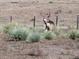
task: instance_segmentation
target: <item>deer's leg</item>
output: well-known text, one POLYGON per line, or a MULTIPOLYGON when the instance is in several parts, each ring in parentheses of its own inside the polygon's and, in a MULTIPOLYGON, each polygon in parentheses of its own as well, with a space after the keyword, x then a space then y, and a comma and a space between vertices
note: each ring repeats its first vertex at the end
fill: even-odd
POLYGON ((47 25, 45 29, 45 30, 49 31, 50 29, 47 25))

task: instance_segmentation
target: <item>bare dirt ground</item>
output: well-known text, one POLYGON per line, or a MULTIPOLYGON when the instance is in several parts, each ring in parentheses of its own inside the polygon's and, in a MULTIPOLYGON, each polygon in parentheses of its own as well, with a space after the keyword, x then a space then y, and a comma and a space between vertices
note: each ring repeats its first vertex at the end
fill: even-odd
POLYGON ((7 1, 2 0, 0 4, 0 21, 3 21, 3 24, 5 21, 5 23, 9 22, 10 18, 11 15, 13 20, 13 21, 17 21, 18 23, 27 24, 28 25, 29 24, 29 26, 33 26, 31 25, 30 24, 31 24, 30 20, 35 16, 36 16, 37 25, 40 24, 38 25, 43 25, 43 21, 42 20, 44 16, 46 19, 47 13, 49 13, 50 11, 51 15, 50 19, 54 21, 55 21, 57 14, 59 18, 59 25, 62 26, 66 25, 67 26, 76 26, 76 22, 77 16, 75 15, 79 15, 79 6, 78 8, 79 4, 79 1, 77 0, 73 1, 75 0, 53 0, 55 1, 49 0, 39 0, 41 1, 37 0, 38 1, 34 0, 28 0, 30 1, 26 0, 5 0, 7 1), (51 2, 53 3, 50 3, 51 2))
MULTIPOLYGON (((48 1, 50 0, 39 0, 41 1, 37 0, 38 1, 34 0, 28 0, 30 1, 26 0, 0 0, 0 24, 4 24, 9 22, 10 16, 14 17, 13 18, 13 21, 17 21, 18 23, 27 24, 28 26, 32 26, 30 20, 34 17, 32 16, 36 16, 37 25, 43 25, 42 19, 44 15, 45 18, 49 12, 50 10, 51 15, 50 19, 54 21, 55 21, 55 18, 57 14, 59 17, 59 26, 76 26, 76 15, 79 15, 79 1, 77 0, 56 0, 52 1, 53 0, 48 1), (54 3, 48 3, 51 1, 53 2, 54 3)), ((79 59, 79 43, 78 41, 74 41, 66 38, 59 38, 55 40, 51 40, 49 41, 45 40, 40 42, 34 43, 28 43, 20 41, 14 42, 16 41, 6 41, 4 40, 8 38, 4 38, 4 35, 2 34, 0 34, 0 59, 79 59)))
POLYGON ((23 41, 8 41, 4 40, 8 38, 5 38, 4 34, 0 34, 0 59, 79 59, 79 41, 67 39, 68 38, 62 38, 51 40, 47 41, 49 40, 45 40, 35 43, 27 43, 23 41))

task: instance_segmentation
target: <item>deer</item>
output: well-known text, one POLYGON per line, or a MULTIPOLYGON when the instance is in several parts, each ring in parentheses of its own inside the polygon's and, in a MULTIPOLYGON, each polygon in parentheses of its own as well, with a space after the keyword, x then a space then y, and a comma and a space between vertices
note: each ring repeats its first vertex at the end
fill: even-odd
POLYGON ((49 20, 48 20, 44 18, 43 21, 45 25, 45 30, 47 31, 54 30, 52 28, 53 26, 51 25, 55 25, 53 21, 49 20))
POLYGON ((53 21, 48 18, 50 18, 50 14, 51 13, 47 14, 47 16, 48 14, 47 19, 43 17, 43 21, 45 25, 45 30, 48 31, 52 31, 53 30, 53 26, 55 26, 55 25, 54 21, 53 21))

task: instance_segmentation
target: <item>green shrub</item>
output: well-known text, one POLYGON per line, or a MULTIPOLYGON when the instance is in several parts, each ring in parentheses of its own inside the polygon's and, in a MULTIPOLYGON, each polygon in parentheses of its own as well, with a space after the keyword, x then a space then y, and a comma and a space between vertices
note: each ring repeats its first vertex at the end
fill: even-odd
POLYGON ((39 33, 43 33, 44 31, 44 29, 42 28, 35 28, 35 31, 39 33))
POLYGON ((70 32, 69 33, 69 37, 70 39, 74 39, 79 38, 79 30, 74 30, 70 32))
POLYGON ((71 31, 69 34, 69 38, 74 40, 75 38, 76 40, 76 31, 71 31))
POLYGON ((6 25, 5 24, 3 31, 3 32, 7 33, 14 28, 17 27, 17 23, 10 23, 6 25))
POLYGON ((50 31, 44 33, 44 38, 50 40, 56 37, 56 34, 53 32, 48 32, 50 31))
POLYGON ((9 34, 10 37, 16 40, 26 40, 26 39, 28 35, 28 33, 26 27, 20 26, 16 24, 12 23, 7 25, 4 27, 4 32, 8 34, 9 34))
POLYGON ((30 33, 26 41, 31 42, 36 42, 40 41, 40 36, 41 38, 40 34, 33 32, 34 33, 30 33))
POLYGON ((69 38, 74 40, 76 37, 76 33, 72 31, 69 36, 69 38))
POLYGON ((79 38, 79 31, 77 31, 76 34, 76 38, 79 38))
POLYGON ((10 36, 11 37, 18 40, 26 40, 26 39, 28 35, 28 31, 27 33, 26 29, 20 28, 16 28, 14 29, 8 33, 10 36))
POLYGON ((44 29, 39 27, 35 27, 37 28, 28 28, 32 31, 30 32, 34 32, 43 33, 44 31, 44 29))
POLYGON ((57 35, 60 35, 61 34, 61 30, 57 29, 56 28, 53 32, 57 35))
POLYGON ((4 28, 4 25, 0 25, 0 32, 3 32, 4 28))

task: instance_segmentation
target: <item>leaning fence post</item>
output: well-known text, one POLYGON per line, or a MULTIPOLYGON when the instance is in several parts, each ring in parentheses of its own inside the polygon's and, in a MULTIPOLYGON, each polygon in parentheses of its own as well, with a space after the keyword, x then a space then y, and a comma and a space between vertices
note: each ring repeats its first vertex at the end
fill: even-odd
POLYGON ((79 15, 77 15, 77 30, 79 27, 79 25, 78 27, 79 23, 79 15))
POLYGON ((56 16, 56 27, 58 24, 58 16, 56 16))
POLYGON ((12 16, 10 16, 10 24, 12 21, 12 16))

